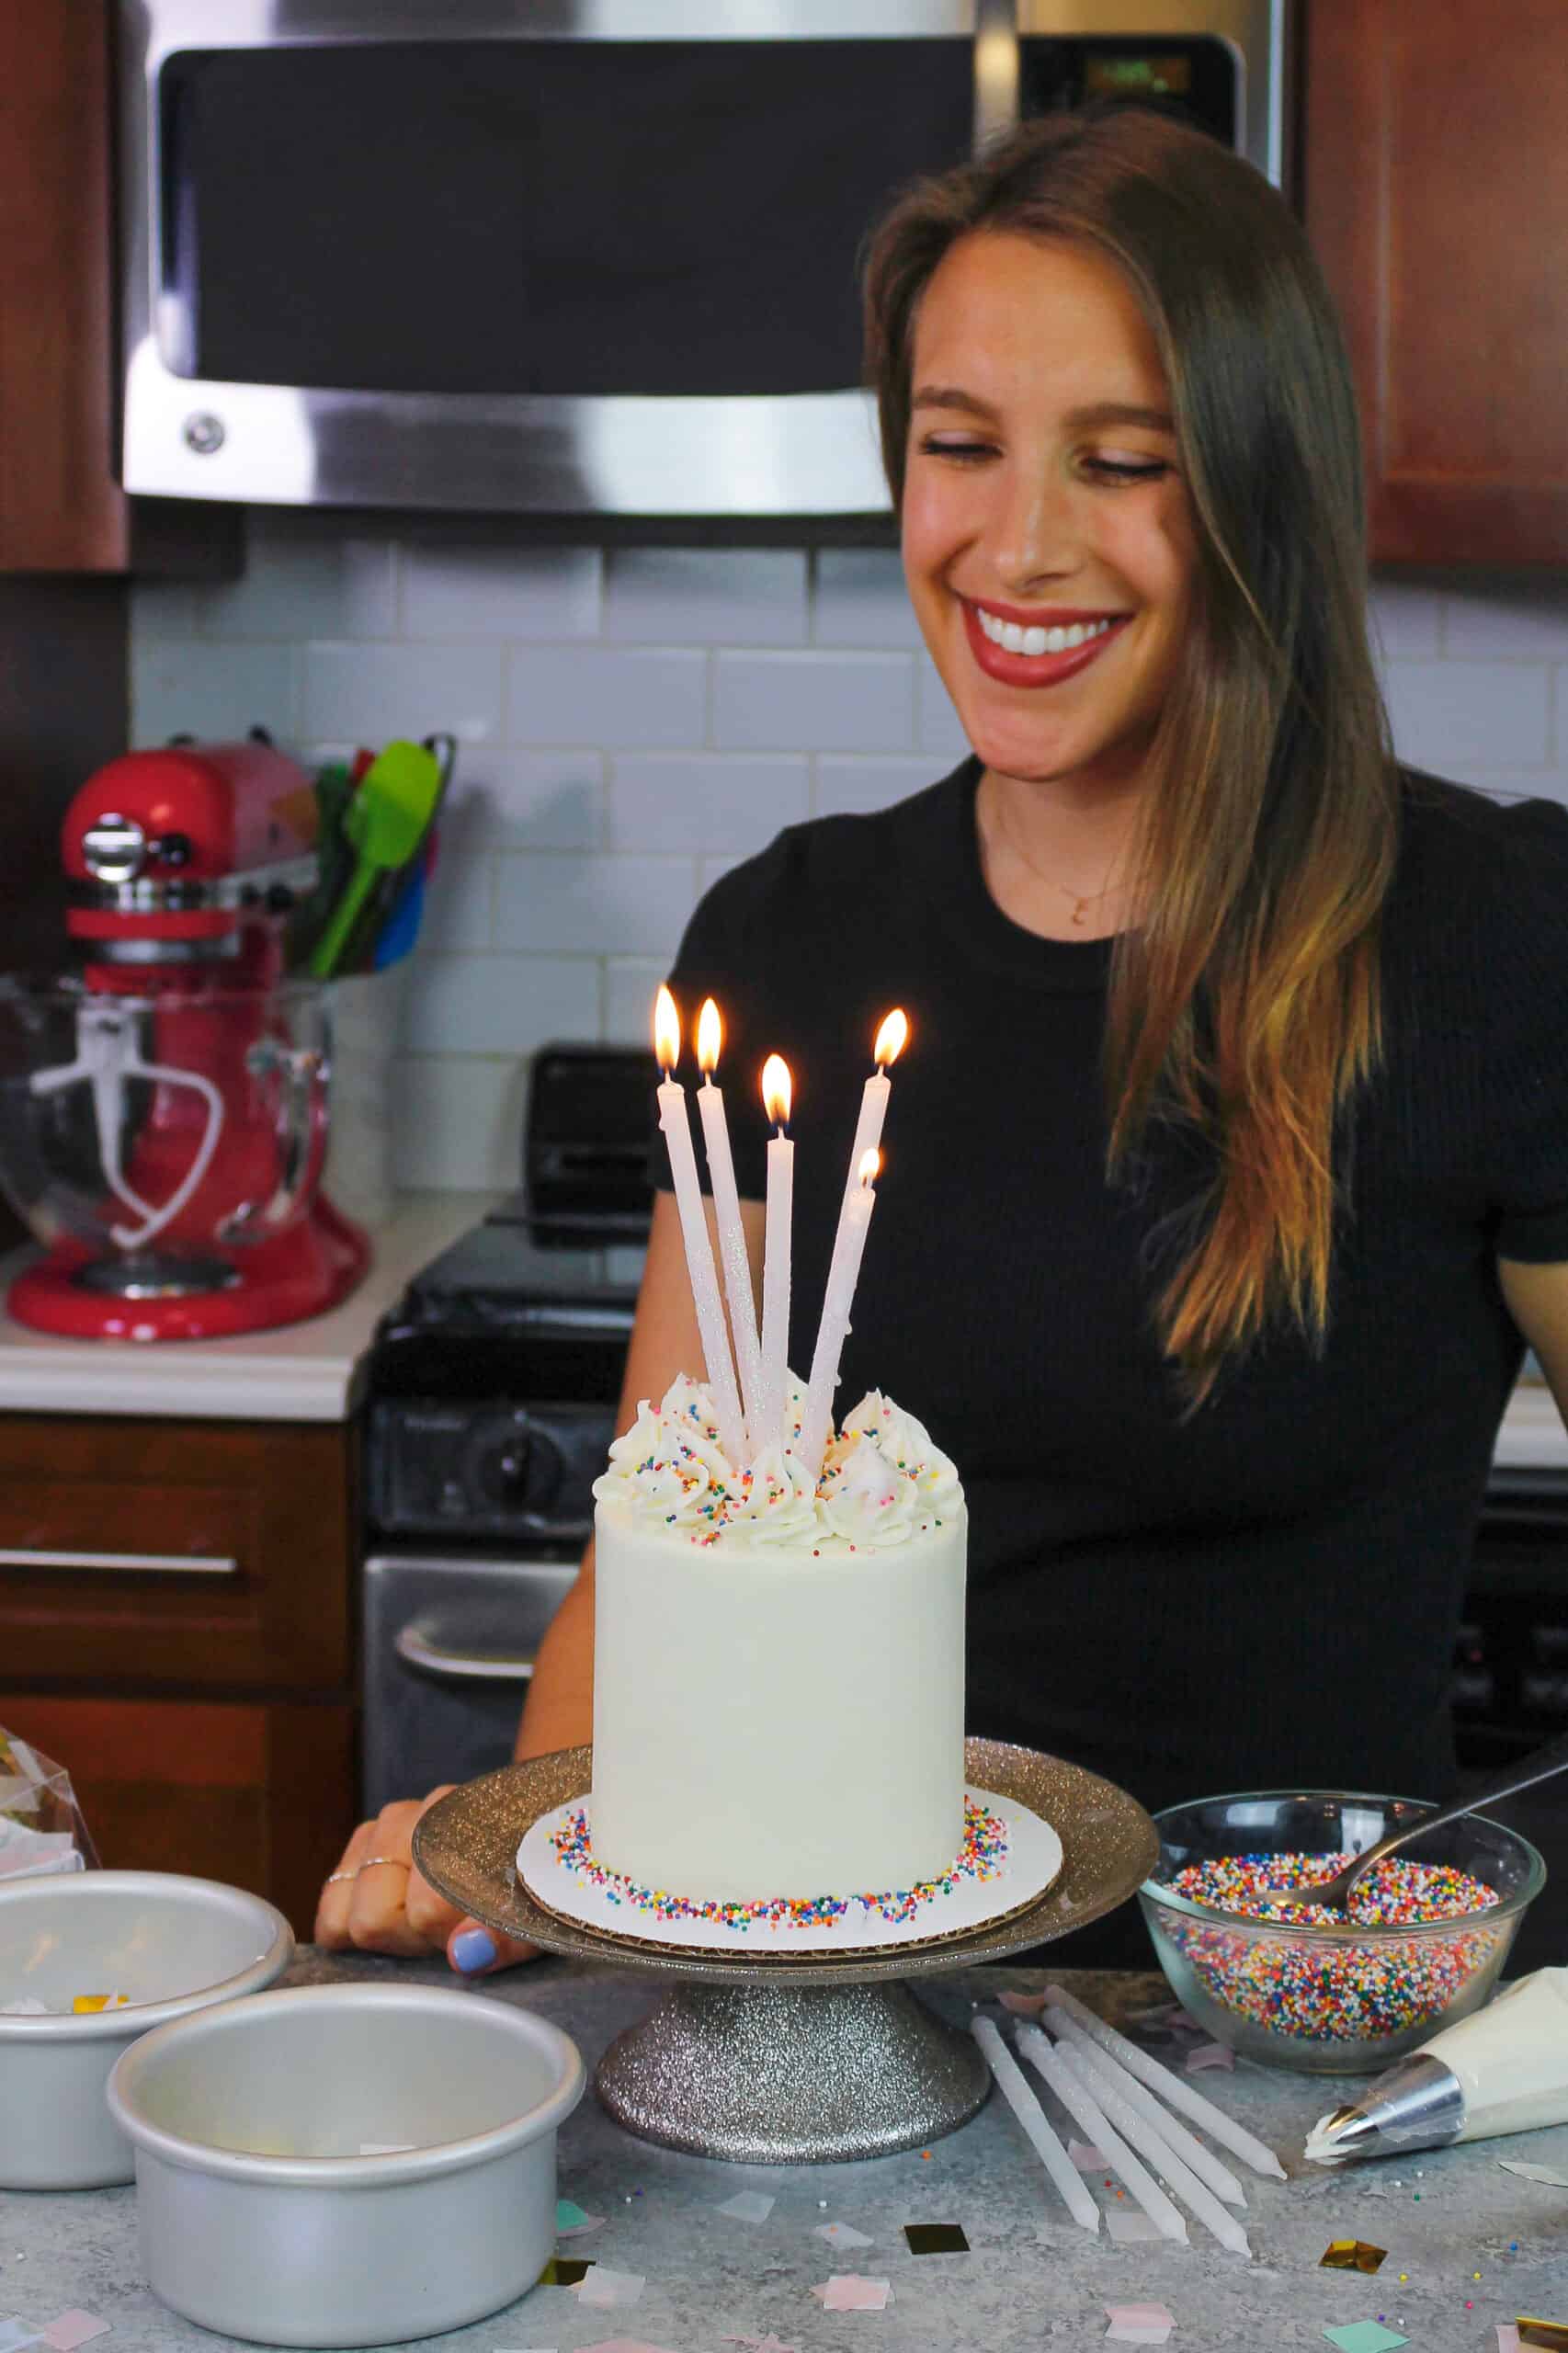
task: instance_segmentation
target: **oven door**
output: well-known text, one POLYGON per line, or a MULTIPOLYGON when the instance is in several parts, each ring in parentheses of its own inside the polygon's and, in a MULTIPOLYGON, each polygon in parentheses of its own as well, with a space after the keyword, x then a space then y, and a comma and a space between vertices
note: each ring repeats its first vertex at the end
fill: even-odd
POLYGON ((363 1580, 363 1701, 360 1802, 366 1817, 396 1800, 425 1796, 439 1783, 465 1781, 510 1762, 519 1715, 543 1632, 576 1575, 580 1552, 574 1544, 501 1560, 453 1556, 380 1554, 366 1561, 363 1580))

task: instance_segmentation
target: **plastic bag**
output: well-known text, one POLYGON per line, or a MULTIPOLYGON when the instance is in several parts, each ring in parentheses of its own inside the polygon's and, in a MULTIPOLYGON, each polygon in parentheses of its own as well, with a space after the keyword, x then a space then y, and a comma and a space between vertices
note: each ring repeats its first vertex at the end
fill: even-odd
POLYGON ((20 1876, 67 1872, 98 1868, 98 1859, 66 1771, 17 1735, 0 1729, 0 1882, 20 1876))

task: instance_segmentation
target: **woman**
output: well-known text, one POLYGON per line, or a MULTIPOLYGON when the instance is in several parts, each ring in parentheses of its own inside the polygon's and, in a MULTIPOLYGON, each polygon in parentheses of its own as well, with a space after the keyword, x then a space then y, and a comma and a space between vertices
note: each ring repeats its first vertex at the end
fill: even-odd
MULTIPOLYGON (((868 347, 912 602, 973 752, 952 776, 892 811, 797 826, 716 885, 694 915, 671 983, 688 1013, 710 990, 725 1011, 732 1111, 767 1051, 782 1051, 797 1079, 796 1365, 807 1361, 857 1098, 879 1015, 896 1003, 911 1015, 839 1400, 881 1385, 926 1421, 963 1473, 971 1513, 970 1729, 1067 1754, 1157 1804, 1218 1789, 1302 1781, 1438 1795, 1452 1772, 1447 1694, 1454 1621, 1497 1423, 1528 1338, 1568 1401, 1568 813, 1540 803, 1507 809, 1394 766, 1368 646, 1358 437, 1346 362, 1315 263, 1287 206, 1250 166, 1168 118, 1116 109, 1033 123, 991 157, 904 195, 873 238, 867 277, 868 347)), ((324 1894, 318 1937, 490 1967, 511 1958, 405 1870, 413 1804, 362 1827, 324 1894)), ((671 1196, 660 1191, 621 1414, 700 1360, 671 1196)), ((588 1736, 591 1563, 541 1653, 518 1753, 536 1754, 588 1736)), ((759 1106, 736 1121, 736 1163, 756 1255, 765 1135, 759 1106)))

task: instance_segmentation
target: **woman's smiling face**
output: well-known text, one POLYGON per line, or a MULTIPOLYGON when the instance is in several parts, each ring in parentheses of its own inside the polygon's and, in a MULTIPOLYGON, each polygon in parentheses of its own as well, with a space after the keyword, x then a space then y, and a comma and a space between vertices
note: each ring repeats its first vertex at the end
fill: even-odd
POLYGON ((1165 379, 1151 333, 1131 289, 1111 262, 1080 246, 983 232, 964 236, 948 253, 924 292, 916 317, 902 540, 906 581, 923 635, 974 749, 986 767, 1007 778, 1134 790, 1188 632, 1197 546, 1165 379))

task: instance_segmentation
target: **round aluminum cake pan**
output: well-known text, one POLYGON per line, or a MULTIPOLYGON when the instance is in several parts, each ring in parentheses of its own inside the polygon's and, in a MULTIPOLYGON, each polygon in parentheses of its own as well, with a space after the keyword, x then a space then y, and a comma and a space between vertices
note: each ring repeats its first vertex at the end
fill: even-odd
POLYGON ((463 2326, 513 2302, 535 2282, 554 2248, 556 2130, 582 2098, 586 2075, 577 2048, 556 2026, 483 1991, 380 1983, 286 1989, 198 2013, 142 2039, 117 2063, 107 2094, 113 2117, 134 2146, 142 2263, 149 2286, 171 2309, 216 2332, 270 2344, 325 2347, 384 2345, 463 2326))
POLYGON ((139 2038, 202 2007, 259 1992, 274 1984, 294 1957, 294 1936, 280 1912, 256 1895, 208 1880, 153 1872, 107 1870, 0 1881, 0 2116, 26 2120, 0 2134, 0 2188, 74 2188, 128 2183, 133 2178, 132 2151, 106 2106, 105 2088, 113 2065, 139 2038), (78 1996, 128 1996, 129 2007, 74 2015, 72 2005, 78 1996), (6 2015, 6 2006, 33 1999, 45 2004, 46 2015, 6 2015))

